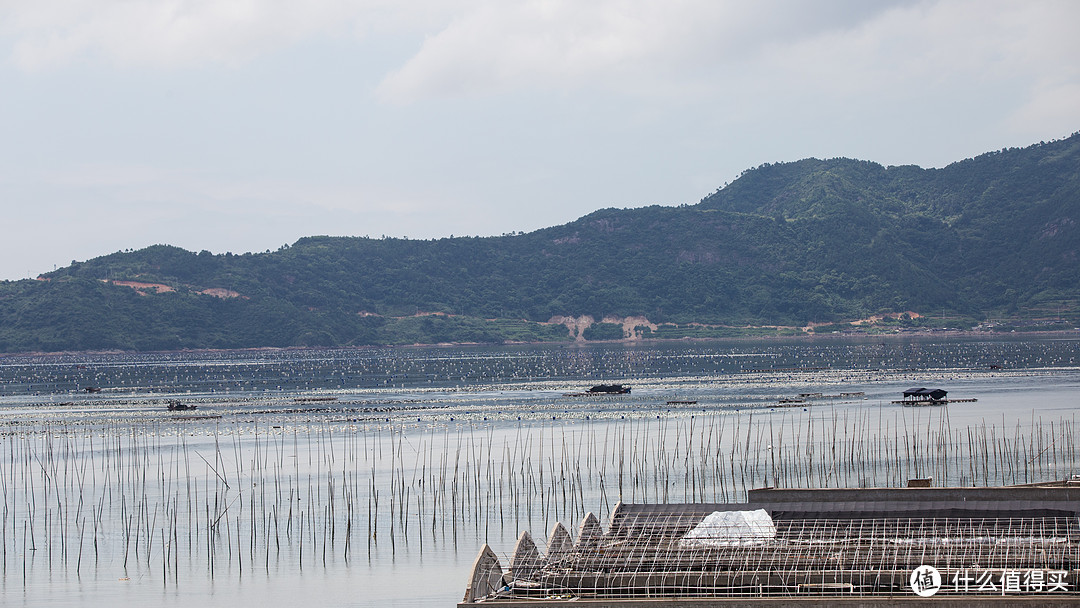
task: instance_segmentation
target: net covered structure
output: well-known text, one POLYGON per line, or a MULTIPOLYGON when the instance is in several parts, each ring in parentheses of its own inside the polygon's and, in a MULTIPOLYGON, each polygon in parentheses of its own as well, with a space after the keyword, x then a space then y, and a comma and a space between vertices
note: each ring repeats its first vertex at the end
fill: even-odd
POLYGON ((550 532, 545 550, 541 551, 528 532, 522 532, 504 570, 498 557, 486 546, 477 559, 462 606, 482 604, 541 604, 548 603, 664 599, 778 600, 842 598, 966 598, 976 603, 1000 599, 1027 599, 1041 604, 1080 603, 1080 504, 1075 487, 1049 501, 1026 493, 1026 488, 1012 488, 1017 491, 988 500, 985 496, 907 490, 878 492, 878 500, 849 501, 841 494, 758 493, 749 503, 684 505, 617 505, 606 528, 591 513, 579 524, 575 538, 559 523, 550 532))

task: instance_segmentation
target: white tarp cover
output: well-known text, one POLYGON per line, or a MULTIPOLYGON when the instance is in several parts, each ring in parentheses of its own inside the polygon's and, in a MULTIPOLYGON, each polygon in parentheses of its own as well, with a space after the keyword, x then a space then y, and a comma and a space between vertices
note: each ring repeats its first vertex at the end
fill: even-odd
POLYGON ((763 509, 748 511, 717 511, 710 514, 680 539, 679 544, 680 548, 745 546, 761 544, 776 537, 776 529, 770 515, 763 509))

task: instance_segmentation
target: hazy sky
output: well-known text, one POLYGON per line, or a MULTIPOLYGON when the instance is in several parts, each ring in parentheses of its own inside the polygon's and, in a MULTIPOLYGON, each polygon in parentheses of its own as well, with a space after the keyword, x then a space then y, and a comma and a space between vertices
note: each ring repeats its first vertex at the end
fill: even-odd
POLYGON ((387 235, 420 238, 527 231, 567 222, 599 208, 695 203, 748 168, 766 162, 846 156, 895 165, 941 166, 982 152, 1063 137, 1080 129, 1080 1, 901 1, 495 0, 0 0, 0 278, 23 278, 106 253, 160 243, 217 253, 272 250, 306 235, 387 235))

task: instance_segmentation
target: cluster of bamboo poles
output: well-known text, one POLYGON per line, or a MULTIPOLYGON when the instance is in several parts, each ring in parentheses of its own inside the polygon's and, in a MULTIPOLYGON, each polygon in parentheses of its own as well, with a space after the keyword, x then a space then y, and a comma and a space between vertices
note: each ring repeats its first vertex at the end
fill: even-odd
POLYGON ((671 417, 536 423, 489 422, 460 428, 313 424, 282 429, 246 422, 208 424, 196 435, 183 426, 115 424, 88 429, 59 425, 12 431, 0 439, 0 577, 9 582, 38 566, 74 570, 110 568, 158 577, 167 586, 188 577, 239 575, 251 570, 303 569, 384 551, 421 551, 434 544, 457 544, 460 535, 484 541, 511 538, 522 529, 547 529, 554 521, 577 522, 588 510, 606 514, 619 502, 737 502, 753 487, 897 487, 913 477, 933 477, 935 485, 978 486, 1060 480, 1078 468, 1077 427, 1072 419, 996 421, 953 427, 944 409, 868 408, 862 409, 744 413, 719 412, 671 417))

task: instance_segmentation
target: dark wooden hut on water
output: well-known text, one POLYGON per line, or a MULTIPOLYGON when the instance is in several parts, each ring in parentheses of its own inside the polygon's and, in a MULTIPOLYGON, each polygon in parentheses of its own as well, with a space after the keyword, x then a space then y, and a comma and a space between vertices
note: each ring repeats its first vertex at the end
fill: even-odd
POLYGON ((906 402, 928 402, 943 401, 947 396, 947 391, 939 388, 929 389, 920 387, 918 388, 911 388, 903 392, 903 400, 906 402))

